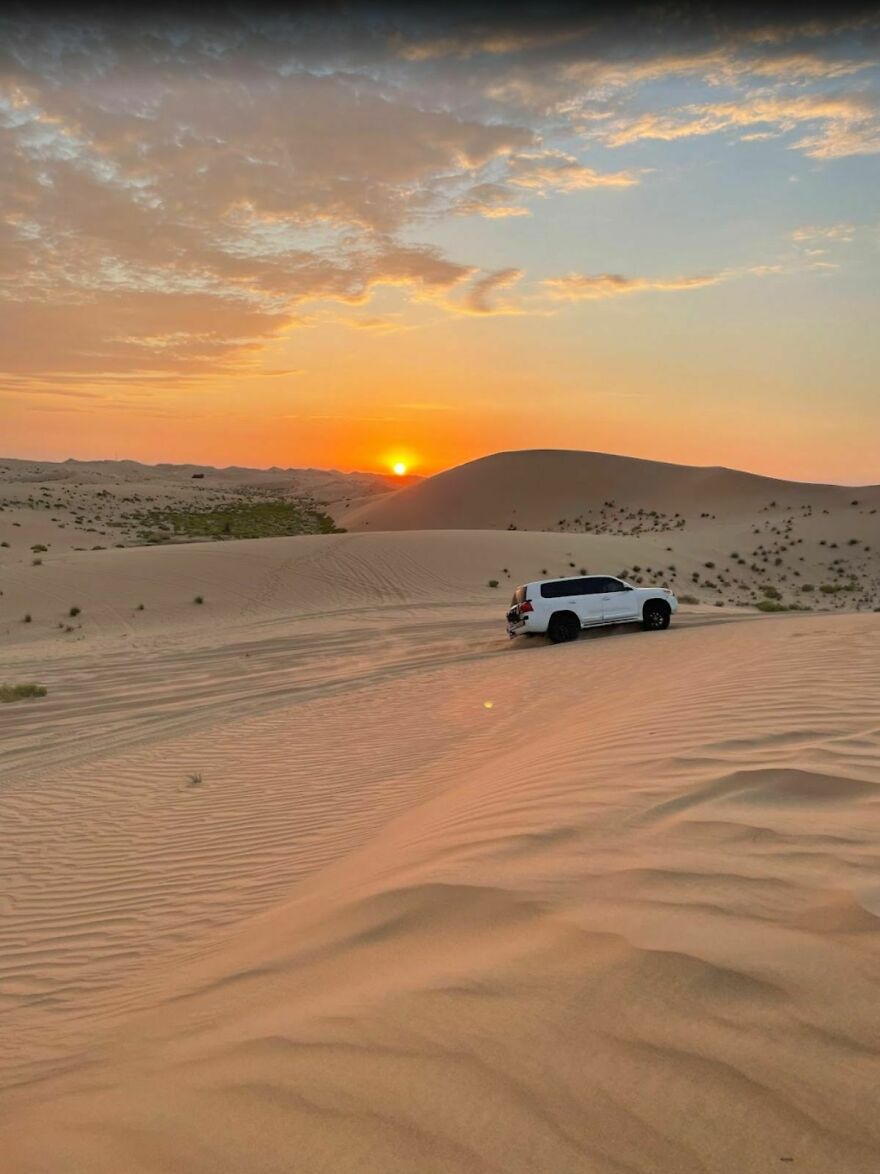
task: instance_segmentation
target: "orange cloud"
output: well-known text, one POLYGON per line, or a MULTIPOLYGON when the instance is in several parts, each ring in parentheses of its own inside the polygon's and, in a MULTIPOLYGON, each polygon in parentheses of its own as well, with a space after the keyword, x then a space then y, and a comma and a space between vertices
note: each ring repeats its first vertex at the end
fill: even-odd
POLYGON ((592 132, 609 146, 618 147, 647 139, 670 141, 715 134, 727 130, 740 130, 767 123, 781 133, 793 130, 802 124, 816 123, 818 129, 791 145, 814 157, 830 158, 853 154, 875 153, 880 151, 880 112, 875 102, 861 95, 838 96, 808 95, 793 97, 772 96, 752 98, 741 102, 694 104, 663 112, 647 112, 631 118, 623 116, 598 124, 592 132))

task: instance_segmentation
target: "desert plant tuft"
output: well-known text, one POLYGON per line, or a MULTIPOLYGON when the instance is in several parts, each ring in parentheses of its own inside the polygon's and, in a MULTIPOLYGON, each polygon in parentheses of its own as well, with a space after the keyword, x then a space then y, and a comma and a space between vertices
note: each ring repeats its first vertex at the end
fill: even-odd
POLYGON ((684 604, 693 605, 700 603, 698 597, 688 594, 678 596, 679 602, 684 604))
POLYGON ((490 579, 488 582, 488 586, 491 588, 497 588, 499 585, 499 581, 495 579, 490 579))
POLYGON ((197 595, 193 600, 194 604, 200 605, 204 603, 204 599, 201 595, 197 595))
POLYGON ((80 614, 81 610, 78 606, 72 606, 69 610, 69 617, 75 617, 80 614))
POLYGON ((145 604, 141 603, 138 605, 136 610, 143 611, 144 609, 144 605, 145 604))
POLYGON ((32 621, 32 617, 30 613, 26 613, 24 617, 23 618, 23 622, 26 623, 31 623, 32 621))
POLYGON ((193 787, 201 785, 203 780, 202 772, 194 772, 189 775, 187 779, 187 786, 193 787))
POLYGON ((35 558, 31 561, 33 566, 38 566, 42 565, 42 559, 40 558, 35 558))
POLYGON ((42 686, 34 684, 20 684, 18 685, 0 685, 0 702, 6 703, 28 698, 37 697, 44 697, 47 693, 47 689, 42 686))

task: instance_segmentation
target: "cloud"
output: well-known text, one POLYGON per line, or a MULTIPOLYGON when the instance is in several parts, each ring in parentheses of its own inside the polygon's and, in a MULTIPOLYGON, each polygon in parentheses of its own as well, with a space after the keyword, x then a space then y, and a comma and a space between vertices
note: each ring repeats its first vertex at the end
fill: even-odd
POLYGON ((486 182, 470 187, 464 194, 455 209, 456 214, 463 216, 470 215, 478 215, 491 219, 497 219, 532 215, 526 206, 516 202, 517 196, 506 184, 486 182))
POLYGON ((868 154, 880 151, 880 108, 875 100, 862 94, 840 95, 815 94, 800 96, 754 96, 744 101, 685 105, 664 111, 652 111, 633 116, 618 116, 609 122, 599 121, 590 132, 610 147, 619 147, 645 140, 671 141, 716 134, 728 130, 743 131, 747 128, 767 124, 779 133, 790 132, 802 124, 816 124, 816 129, 790 146, 816 158, 834 158, 852 154, 868 154))
POLYGON ((478 315, 520 313, 518 309, 508 303, 498 303, 493 301, 493 296, 499 292, 510 288, 520 280, 523 274, 520 269, 509 267, 494 271, 474 280, 469 287, 460 305, 464 312, 478 315))
POLYGON ((601 172, 579 163, 575 157, 559 151, 545 151, 537 153, 513 155, 510 160, 507 179, 510 184, 544 194, 559 192, 581 191, 598 187, 632 187, 640 182, 639 175, 631 171, 601 172))
MULTIPOLYGON (((273 342, 338 307, 364 307, 386 285, 450 313, 485 315, 524 312, 509 290, 522 278, 523 255, 500 256, 492 272, 418 239, 449 217, 522 220, 537 212, 544 196, 583 194, 586 218, 592 189, 621 194, 644 182, 645 167, 608 165, 602 151, 727 133, 752 142, 786 135, 781 145, 824 160, 880 151, 877 99, 872 88, 877 25, 843 6, 820 20, 803 9, 795 21, 768 3, 760 20, 707 8, 644 13, 635 22, 622 10, 563 4, 550 10, 513 5, 500 16, 467 4, 430 14, 423 6, 329 7, 310 18, 251 7, 206 21, 146 8, 114 18, 98 14, 0 20, 0 373, 37 388, 208 388, 213 374, 262 378, 262 354, 273 342), (684 95, 671 107, 657 105, 669 92, 684 95)), ((607 297, 642 290, 687 289, 728 279, 725 275, 659 281, 608 274, 553 279, 543 287, 553 299, 607 297)), ((380 332, 393 328, 382 314, 352 317, 351 325, 380 332)), ((516 223, 501 238, 516 241, 516 223)))
POLYGON ((682 292, 717 285, 730 280, 746 276, 761 277, 783 272, 780 264, 765 264, 724 270, 714 273, 665 278, 631 277, 610 273, 591 275, 573 272, 561 277, 545 279, 541 284, 551 299, 564 301, 601 300, 645 292, 682 292))
POLYGON ((794 230, 791 234, 792 240, 799 243, 821 240, 848 243, 853 240, 856 230, 856 226, 850 223, 843 222, 835 224, 820 226, 814 225, 802 226, 794 230))

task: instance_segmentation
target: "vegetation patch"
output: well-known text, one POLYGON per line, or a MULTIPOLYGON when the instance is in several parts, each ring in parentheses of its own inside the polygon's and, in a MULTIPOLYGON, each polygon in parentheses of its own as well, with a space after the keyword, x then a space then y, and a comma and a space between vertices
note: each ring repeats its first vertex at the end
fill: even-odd
POLYGON ((42 686, 34 684, 21 684, 17 685, 0 685, 0 703, 7 703, 34 697, 44 697, 47 693, 47 689, 42 686))
POLYGON ((223 540, 340 532, 331 517, 318 508, 317 504, 308 500, 270 500, 264 501, 226 503, 206 509, 154 509, 134 514, 138 536, 142 541, 153 544, 173 541, 206 539, 223 540))

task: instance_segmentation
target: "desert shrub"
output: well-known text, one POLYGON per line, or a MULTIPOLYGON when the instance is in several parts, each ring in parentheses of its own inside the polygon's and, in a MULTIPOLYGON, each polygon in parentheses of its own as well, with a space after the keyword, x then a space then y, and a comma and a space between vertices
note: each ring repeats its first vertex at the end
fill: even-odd
POLYGON ((72 606, 69 610, 69 617, 75 617, 81 613, 81 609, 77 606, 72 606))
POLYGON ((27 613, 23 618, 23 622, 26 623, 31 623, 32 621, 32 617, 30 613, 27 613))
POLYGON ((187 779, 187 785, 193 787, 201 785, 203 778, 201 772, 194 772, 189 775, 187 779))
POLYGON ((815 591, 815 588, 813 584, 806 583, 801 585, 801 591, 806 593, 815 591))
POLYGON ((42 565, 42 559, 40 558, 35 558, 31 561, 33 566, 38 566, 42 565))
POLYGON ((37 543, 31 546, 31 551, 34 553, 40 553, 47 552, 48 548, 46 545, 37 543))
POLYGON ((677 596, 680 603, 693 605, 700 602, 698 598, 689 594, 677 596))
POLYGON ((781 595, 777 588, 771 585, 766 585, 761 587, 761 592, 766 599, 777 601, 781 599, 781 595))
POLYGON ((488 586, 491 588, 497 588, 499 585, 499 581, 495 579, 490 579, 488 582, 488 586))
POLYGON ((34 684, 4 685, 0 685, 0 702, 5 703, 12 702, 26 698, 39 697, 44 697, 47 693, 47 689, 42 686, 34 684))
POLYGON ((204 599, 201 595, 197 595, 193 600, 194 604, 201 605, 204 603, 204 599))
POLYGON ((786 605, 775 599, 766 598, 757 602, 754 607, 764 612, 781 612, 789 610, 786 605))
POLYGON ((141 603, 137 606, 136 610, 141 611, 145 610, 144 609, 144 605, 145 604, 141 603))

